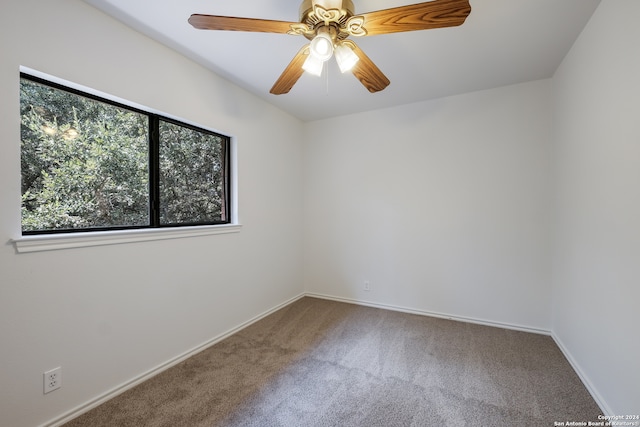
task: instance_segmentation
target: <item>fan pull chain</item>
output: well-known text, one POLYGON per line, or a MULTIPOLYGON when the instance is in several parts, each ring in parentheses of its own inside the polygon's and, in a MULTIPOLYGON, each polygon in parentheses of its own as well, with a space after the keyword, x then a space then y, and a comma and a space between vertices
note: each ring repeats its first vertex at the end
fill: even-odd
POLYGON ((323 65, 325 73, 326 95, 327 97, 329 94, 329 72, 328 61, 325 61, 323 65))

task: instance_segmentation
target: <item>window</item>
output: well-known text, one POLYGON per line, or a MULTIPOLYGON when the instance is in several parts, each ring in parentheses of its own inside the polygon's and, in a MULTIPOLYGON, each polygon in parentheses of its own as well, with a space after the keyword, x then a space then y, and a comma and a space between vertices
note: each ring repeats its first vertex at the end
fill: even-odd
POLYGON ((22 235, 86 231, 224 224, 230 224, 230 138, 208 130, 62 86, 21 72, 20 90, 22 201, 22 235))

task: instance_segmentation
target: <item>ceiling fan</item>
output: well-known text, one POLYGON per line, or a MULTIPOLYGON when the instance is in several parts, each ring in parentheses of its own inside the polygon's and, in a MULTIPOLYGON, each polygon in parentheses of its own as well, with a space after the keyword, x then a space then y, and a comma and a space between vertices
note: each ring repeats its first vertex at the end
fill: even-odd
POLYGON ((471 10, 469 0, 436 0, 356 15, 352 0, 303 0, 300 10, 300 22, 292 22, 236 17, 194 14, 187 21, 197 29, 276 33, 305 36, 310 42, 301 48, 271 89, 270 93, 277 95, 288 93, 305 71, 318 76, 322 73, 324 62, 334 56, 342 72, 350 70, 359 81, 372 93, 385 89, 391 82, 373 62, 348 36, 356 37, 458 26, 464 23, 471 10))

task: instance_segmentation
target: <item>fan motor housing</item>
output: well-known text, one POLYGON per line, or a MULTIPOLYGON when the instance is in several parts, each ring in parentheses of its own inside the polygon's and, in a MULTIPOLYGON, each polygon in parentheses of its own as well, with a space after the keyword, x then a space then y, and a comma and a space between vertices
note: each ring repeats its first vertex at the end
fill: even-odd
POLYGON ((334 38, 340 40, 347 38, 349 34, 343 30, 346 23, 354 14, 354 6, 352 0, 304 0, 300 7, 300 22, 309 26, 314 31, 305 35, 308 39, 312 39, 318 28, 324 26, 328 26, 334 38), (314 5, 319 6, 327 11, 338 11, 338 13, 329 13, 325 16, 319 16, 314 9, 314 5))
POLYGON ((348 16, 349 17, 354 15, 354 6, 352 0, 344 0, 340 1, 332 0, 303 0, 303 1, 300 7, 300 22, 306 22, 308 17, 309 13, 313 11, 313 5, 317 4, 327 9, 331 9, 336 8, 335 2, 336 3, 341 3, 341 7, 337 7, 339 9, 346 11, 348 16))

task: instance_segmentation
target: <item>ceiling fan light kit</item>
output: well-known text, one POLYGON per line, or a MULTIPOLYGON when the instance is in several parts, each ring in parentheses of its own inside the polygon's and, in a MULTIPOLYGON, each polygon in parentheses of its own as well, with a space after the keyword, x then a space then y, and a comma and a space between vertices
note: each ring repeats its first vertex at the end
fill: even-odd
POLYGON ((464 23, 471 10, 469 0, 436 0, 356 15, 352 0, 303 0, 300 9, 300 22, 292 22, 196 14, 191 15, 188 22, 197 29, 262 32, 305 36, 310 42, 298 52, 269 92, 276 95, 288 93, 305 71, 317 76, 321 75, 324 65, 334 54, 341 72, 351 71, 358 80, 372 93, 383 90, 390 84, 389 80, 373 62, 349 37, 359 37, 383 34, 459 26, 464 23))
POLYGON ((358 56, 346 45, 339 41, 336 41, 336 31, 334 27, 330 26, 323 26, 318 29, 317 34, 312 40, 309 47, 309 54, 303 65, 303 69, 313 75, 320 76, 322 72, 324 62, 328 61, 334 53, 339 67, 342 73, 350 70, 359 60, 358 56))

